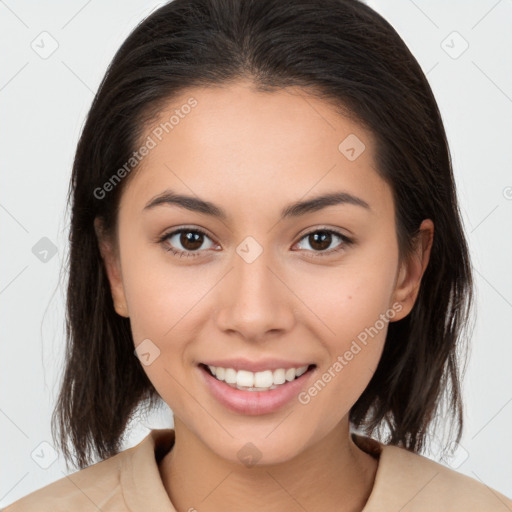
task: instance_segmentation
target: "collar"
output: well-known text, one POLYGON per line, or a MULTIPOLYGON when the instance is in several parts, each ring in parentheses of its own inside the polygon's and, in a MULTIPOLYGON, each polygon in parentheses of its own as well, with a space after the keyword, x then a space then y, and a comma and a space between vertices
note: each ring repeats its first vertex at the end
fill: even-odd
MULTIPOLYGON (((177 512, 171 501, 161 479, 158 464, 161 460, 174 446, 175 438, 175 429, 166 429, 154 429, 141 441, 135 446, 126 450, 126 457, 122 460, 123 467, 121 473, 121 483, 125 501, 131 511, 136 512, 144 512, 149 508, 163 512, 177 512), (148 504, 148 497, 152 500, 148 504)), ((374 485, 366 504, 362 512, 372 512, 380 500, 383 477, 387 465, 390 447, 370 438, 351 432, 351 438, 358 447, 375 458, 379 460, 374 485)))

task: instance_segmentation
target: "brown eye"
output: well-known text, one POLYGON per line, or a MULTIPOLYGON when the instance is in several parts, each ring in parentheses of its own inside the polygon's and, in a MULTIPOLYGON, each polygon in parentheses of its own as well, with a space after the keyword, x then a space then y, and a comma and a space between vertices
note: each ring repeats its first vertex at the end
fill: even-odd
POLYGON ((200 248, 203 243, 203 234, 198 232, 186 231, 182 231, 178 241, 181 243, 185 250, 189 250, 194 251, 200 248))
POLYGON ((306 240, 311 248, 308 252, 313 252, 313 256, 327 256, 344 249, 353 244, 353 240, 338 232, 333 230, 322 229, 318 229, 303 236, 300 243, 304 240, 306 240), (335 240, 337 239, 342 241, 334 248, 329 249, 335 240))
POLYGON ((183 228, 169 233, 160 238, 159 242, 161 242, 166 250, 171 252, 176 255, 182 257, 192 257, 199 256, 202 251, 201 249, 206 239, 211 240, 209 236, 201 230, 195 228, 193 229, 183 228))
POLYGON ((326 231, 319 231, 308 235, 308 239, 310 243, 311 247, 317 250, 323 250, 327 249, 330 245, 332 241, 332 234, 326 231))

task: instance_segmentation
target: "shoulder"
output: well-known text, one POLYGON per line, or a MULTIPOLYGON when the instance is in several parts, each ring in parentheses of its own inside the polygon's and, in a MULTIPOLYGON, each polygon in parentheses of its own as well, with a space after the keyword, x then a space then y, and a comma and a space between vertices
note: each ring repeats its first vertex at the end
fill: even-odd
POLYGON ((158 463, 162 456, 172 448, 175 438, 173 429, 154 429, 137 444, 105 460, 99 462, 56 481, 23 497, 0 511, 1 512, 99 512, 119 512, 141 510, 156 510, 164 512, 175 512, 160 478, 158 463))
POLYGON ((430 512, 434 510, 445 512, 510 512, 512 508, 512 500, 478 480, 451 469, 424 456, 396 446, 381 444, 373 440, 378 446, 376 450, 381 453, 373 490, 363 512, 374 512, 388 510, 399 510, 403 512, 430 512))
POLYGON ((5 508, 0 510, 0 512, 49 512, 72 511, 80 512, 91 511, 124 510, 124 501, 121 483, 121 477, 127 458, 130 454, 130 450, 126 450, 111 457, 62 478, 21 498, 5 508))

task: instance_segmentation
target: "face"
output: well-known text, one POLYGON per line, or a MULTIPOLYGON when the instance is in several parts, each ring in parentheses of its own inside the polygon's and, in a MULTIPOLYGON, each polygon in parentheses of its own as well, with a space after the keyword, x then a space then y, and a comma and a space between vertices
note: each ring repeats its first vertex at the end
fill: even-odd
POLYGON ((338 114, 331 106, 295 88, 269 93, 255 92, 247 82, 223 88, 192 89, 173 102, 141 139, 155 142, 122 193, 118 221, 118 254, 102 240, 102 253, 107 266, 114 302, 130 320, 135 346, 144 347, 145 372, 180 424, 216 454, 235 463, 240 460, 239 449, 249 441, 258 447, 262 463, 274 463, 290 459, 327 436, 343 420, 370 380, 381 357, 389 321, 401 320, 412 308, 429 254, 432 232, 430 220, 423 223, 427 240, 412 260, 399 263, 392 189, 376 174, 372 134, 338 114), (211 376, 202 365, 214 362, 223 368, 255 370, 242 375, 250 379, 254 373, 264 373, 254 385, 268 385, 267 376, 282 378, 281 369, 308 367, 308 372, 269 391, 239 391, 211 376), (192 97, 197 101, 168 133, 154 130, 192 97), (328 194, 340 194, 337 201, 289 209, 295 202, 307 202, 328 194), (191 196, 188 207, 171 199, 172 195, 191 196))

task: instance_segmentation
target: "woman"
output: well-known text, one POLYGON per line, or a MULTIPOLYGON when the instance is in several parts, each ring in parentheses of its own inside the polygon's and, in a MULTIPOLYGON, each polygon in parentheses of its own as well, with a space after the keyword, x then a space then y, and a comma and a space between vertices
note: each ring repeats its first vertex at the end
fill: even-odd
POLYGON ((459 213, 447 140, 436 102, 421 68, 393 28, 368 6, 353 0, 175 0, 156 11, 133 31, 117 53, 92 104, 76 153, 70 190, 71 211, 67 365, 54 417, 62 451, 81 470, 15 502, 4 510, 201 511, 244 510, 432 511, 507 510, 512 501, 483 484, 420 455, 444 408, 452 415, 457 443, 462 433, 459 351, 472 300, 472 279, 468 250, 459 213), (174 413, 174 428, 154 430, 134 448, 119 452, 126 426, 139 406, 153 406, 163 400, 174 413))

